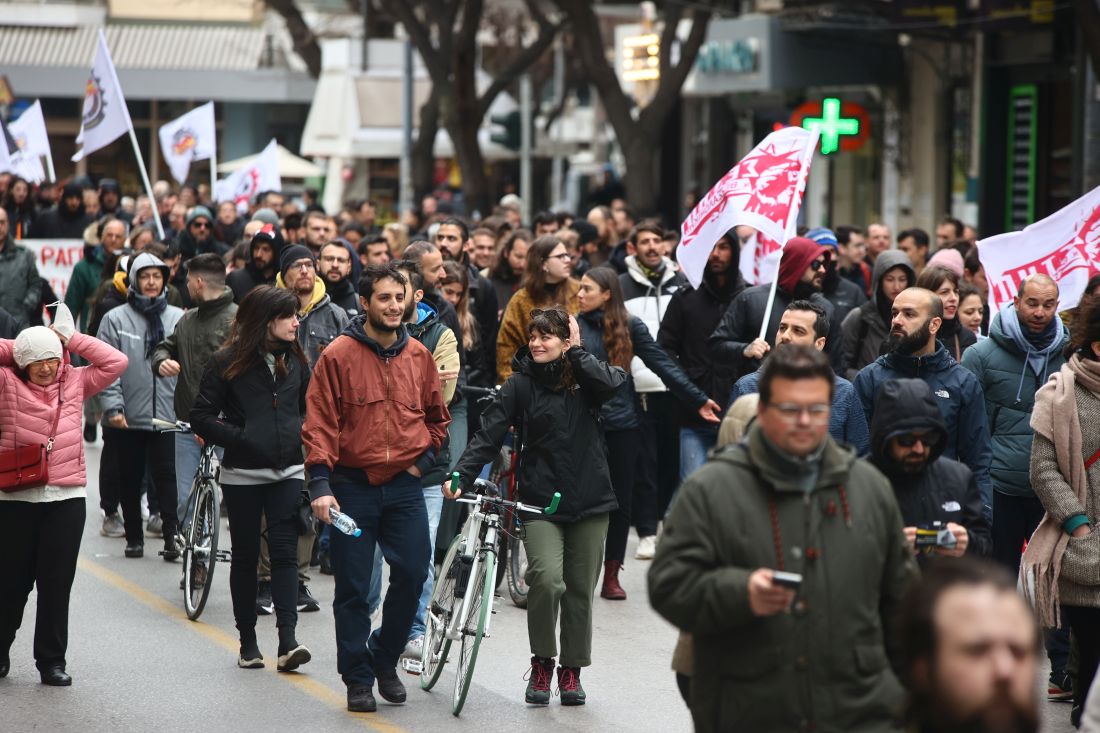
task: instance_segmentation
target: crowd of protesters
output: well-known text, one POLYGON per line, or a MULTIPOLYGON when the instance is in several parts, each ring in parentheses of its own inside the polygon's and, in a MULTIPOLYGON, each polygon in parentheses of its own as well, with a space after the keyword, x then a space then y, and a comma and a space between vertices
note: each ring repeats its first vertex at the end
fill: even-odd
MULTIPOLYGON (((997 689, 967 702, 936 694, 946 684, 926 667, 957 630, 941 628, 938 603, 1013 617, 1000 642, 1028 650, 1040 642, 1009 580, 1017 574, 1040 619, 1050 666, 1047 697, 1072 701, 1072 719, 1079 722, 1099 659, 1100 483, 1100 279, 1092 279, 1078 309, 1059 314, 1060 287, 1041 273, 1022 280, 1014 301, 992 314, 974 231, 953 218, 894 234, 882 223, 803 230, 785 245, 774 283, 746 283, 738 261, 754 232, 739 226, 714 243, 699 287, 692 287, 675 260, 676 233, 657 220, 637 218, 621 198, 575 213, 525 213, 514 195, 474 222, 433 196, 389 224, 369 199, 326 213, 311 190, 298 197, 263 191, 243 214, 202 187, 155 185, 153 199, 124 197, 116 181, 69 181, 51 204, 25 180, 0 177, 0 337, 11 339, 43 320, 43 307, 56 300, 18 239, 64 237, 86 242, 64 298, 81 330, 126 356, 117 365, 76 336, 67 342, 64 364, 86 355, 83 440, 103 439, 99 480, 102 535, 125 538, 124 556, 141 558, 146 535, 163 538, 165 561, 179 557, 175 538, 199 453, 194 436, 161 434, 151 420, 190 420, 198 436, 224 449, 222 477, 234 540, 231 589, 244 669, 264 666, 254 631, 258 615, 275 613, 279 630, 278 669, 289 672, 311 659, 296 637, 297 613, 319 608, 307 585, 312 567, 334 575, 338 663, 352 710, 374 711, 373 684, 389 703, 406 700, 395 670, 399 656, 420 653, 435 558, 456 530, 452 497, 470 488, 512 429, 524 425, 519 496, 535 505, 562 491, 559 517, 527 522, 531 672, 525 699, 546 705, 555 669, 563 705, 585 703, 579 672, 591 663, 593 596, 623 602, 629 528, 637 532, 633 561, 649 561, 650 603, 684 632, 674 668, 698 730, 759 729, 892 730, 902 709, 913 729, 932 730, 1005 716, 1026 731, 1037 713, 1015 667, 998 680, 971 680, 997 689), (333 508, 355 517, 365 536, 354 541, 328 527, 333 508), (463 388, 504 386, 484 411, 463 388), (294 517, 310 501, 320 530, 295 530, 294 517), (381 599, 381 558, 391 565, 380 629, 371 629, 381 599), (440 482, 453 469, 461 476, 458 490, 440 482)), ((57 669, 57 644, 35 645, 40 669, 57 669)), ((28 379, 17 343, 11 379, 28 379)))

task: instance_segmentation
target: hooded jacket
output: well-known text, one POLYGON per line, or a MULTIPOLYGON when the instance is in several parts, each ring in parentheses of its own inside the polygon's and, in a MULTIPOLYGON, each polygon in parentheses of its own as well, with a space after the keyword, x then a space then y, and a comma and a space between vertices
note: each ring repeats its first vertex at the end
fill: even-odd
MULTIPOLYGON (((645 323, 636 316, 630 316, 628 326, 634 354, 631 364, 631 372, 627 374, 625 382, 618 388, 613 397, 602 405, 600 412, 604 430, 621 430, 639 427, 640 422, 636 407, 636 397, 635 364, 642 363, 648 372, 667 385, 678 401, 696 412, 709 398, 688 377, 672 357, 654 341, 645 323)), ((599 310, 577 315, 582 341, 586 350, 602 362, 608 363, 609 359, 603 339, 604 311, 599 310)))
MULTIPOLYGON (((455 370, 460 368, 460 363, 457 339, 453 331, 442 322, 435 310, 430 304, 422 300, 417 305, 417 322, 405 324, 410 336, 420 342, 431 352, 439 370, 455 370)), ((442 385, 443 397, 449 405, 457 388, 457 380, 451 380, 442 385)))
POLYGON ((437 367, 430 351, 410 337, 404 326, 400 326, 395 343, 384 348, 365 333, 366 314, 348 323, 342 334, 323 351, 315 364, 307 396, 307 413, 301 436, 307 453, 305 462, 310 478, 311 497, 331 495, 330 476, 380 487, 415 464, 422 475, 431 469, 446 439, 450 416, 442 394, 437 367))
POLYGON ((891 631, 894 615, 916 569, 903 533, 901 517, 886 479, 872 466, 826 436, 816 477, 807 486, 796 466, 769 445, 757 423, 743 441, 715 451, 711 460, 685 480, 665 520, 664 530, 648 575, 648 595, 656 611, 683 631, 694 633, 694 670, 691 706, 695 729, 701 733, 748 731, 759 733, 816 730, 826 733, 876 733, 896 730, 892 719, 904 693, 888 662, 888 651, 896 647, 891 631), (750 609, 747 590, 749 574, 763 566, 802 574, 802 583, 792 612, 757 618, 750 609))
MULTIPOLYGON (((668 257, 662 258, 662 269, 657 283, 649 279, 634 255, 625 257, 626 271, 619 276, 626 308, 631 315, 638 318, 648 330, 652 341, 658 334, 661 322, 673 294, 687 285, 686 277, 677 271, 676 266, 668 257)), ((668 388, 661 378, 636 354, 631 364, 631 375, 635 391, 639 393, 666 392, 668 388)))
POLYGON ((249 259, 243 268, 235 270, 227 275, 226 283, 234 293, 234 302, 239 303, 254 288, 264 284, 274 285, 282 250, 285 245, 285 240, 276 228, 272 227, 269 231, 266 227, 254 235, 250 244, 249 259), (270 276, 266 275, 262 269, 256 265, 254 260, 255 248, 261 242, 269 244, 273 253, 270 276))
POLYGON ((34 253, 21 245, 16 245, 10 233, 5 240, 0 240, 0 307, 5 310, 23 327, 29 324, 32 315, 39 306, 40 290, 40 281, 34 253))
POLYGON ((1033 434, 1030 421, 1036 393, 1051 375, 1058 373, 1065 361, 1063 351, 1068 339, 1060 319, 1055 318, 1056 333, 1050 344, 1038 352, 1024 338, 1013 304, 1009 302, 992 320, 989 337, 968 349, 963 356, 962 366, 974 373, 983 392, 992 444, 992 459, 990 471, 993 487, 999 492, 1013 496, 1034 497, 1029 471, 1033 434), (1013 328, 1005 328, 1009 321, 1013 328))
POLYGON ((873 464, 890 479, 905 526, 928 527, 935 521, 957 523, 967 530, 969 537, 966 555, 989 557, 992 549, 991 531, 982 509, 982 499, 973 474, 963 463, 942 456, 947 437, 942 415, 927 383, 918 379, 899 379, 885 382, 877 394, 871 435, 873 464), (927 464, 917 473, 908 473, 890 457, 888 444, 892 437, 911 432, 929 432, 938 435, 939 441, 932 449, 927 464))
POLYGON ((65 196, 82 196, 83 192, 82 187, 70 183, 65 186, 61 198, 53 208, 41 213, 35 221, 34 232, 35 238, 46 239, 82 239, 84 230, 95 219, 86 213, 82 202, 75 212, 69 212, 64 205, 65 196))
POLYGON ((225 372, 232 360, 232 351, 222 349, 213 354, 202 372, 201 383, 189 414, 195 432, 205 440, 224 448, 224 464, 227 468, 248 469, 284 469, 302 463, 301 431, 305 412, 305 398, 310 377, 309 368, 292 355, 285 359, 287 373, 281 378, 276 377, 266 361, 259 359, 232 380, 226 379, 225 372))
MULTIPOLYGON (((727 365, 711 358, 706 346, 707 340, 716 327, 733 298, 745 288, 734 259, 727 273, 727 282, 724 287, 718 285, 714 276, 706 272, 699 288, 683 287, 673 293, 661 322, 656 339, 659 345, 678 360, 680 367, 694 384, 719 405, 724 406, 734 382, 734 371, 727 365)), ((686 405, 676 404, 682 426, 697 428, 714 428, 686 405)))
POLYGON ((616 510, 617 504, 610 478, 603 435, 598 416, 600 407, 613 397, 625 382, 626 376, 622 369, 608 365, 580 347, 570 348, 564 355, 572 369, 576 385, 567 389, 543 376, 545 365, 535 365, 525 345, 515 356, 511 375, 482 414, 481 428, 470 442, 455 466, 465 490, 496 455, 510 427, 521 427, 524 441, 519 461, 519 501, 541 507, 549 505, 554 491, 561 492, 561 501, 556 514, 524 517, 565 523, 616 510))
POLYGON ((87 327, 92 315, 95 293, 102 279, 106 256, 103 246, 85 244, 83 259, 75 265, 65 292, 65 304, 77 319, 80 330, 88 332, 87 327))
POLYGON ((200 205, 193 208, 187 217, 183 229, 178 235, 177 239, 182 257, 184 262, 199 254, 213 253, 223 257, 230 249, 229 245, 215 238, 213 226, 216 221, 211 212, 205 207, 200 205), (212 225, 209 230, 210 236, 202 242, 196 240, 190 231, 190 223, 199 218, 205 218, 212 225))
POLYGON ((174 397, 174 408, 179 420, 188 420, 206 368, 211 357, 225 344, 237 312, 237 306, 233 301, 233 293, 227 286, 220 295, 211 300, 201 302, 184 313, 173 332, 167 335, 154 351, 152 365, 153 373, 158 375, 161 364, 169 358, 176 361, 181 365, 174 397))
POLYGON ((841 325, 842 349, 842 375, 853 382, 859 370, 880 356, 883 343, 889 335, 890 307, 882 293, 881 282, 886 273, 895 268, 900 268, 907 274, 910 287, 916 283, 916 277, 911 262, 905 253, 897 250, 886 250, 876 258, 872 274, 872 298, 849 313, 844 319, 841 325))
MULTIPOLYGON (((746 359, 743 353, 745 348, 759 336, 771 288, 771 284, 761 284, 744 289, 730 304, 707 343, 711 358, 736 370, 736 378, 757 370, 762 362, 755 359, 746 359)), ((831 248, 798 236, 788 241, 780 262, 778 284, 764 339, 773 346, 782 315, 794 298, 795 288, 805 270, 817 256, 832 252, 831 248)), ((841 351, 840 324, 834 317, 834 306, 819 292, 814 292, 806 299, 822 307, 829 319, 830 326, 825 351, 830 357, 834 370, 838 370, 841 351)))
POLYGON ((492 386, 496 384, 494 368, 498 327, 499 320, 498 315, 499 308, 496 290, 488 279, 480 274, 472 264, 467 263, 468 297, 468 307, 478 324, 478 336, 474 349, 479 353, 467 355, 468 373, 468 380, 470 384, 481 386, 492 386))
POLYGON ((991 517, 991 484, 989 471, 992 453, 984 399, 981 386, 974 374, 956 363, 938 341, 934 352, 924 356, 891 353, 880 357, 860 371, 854 383, 869 424, 873 424, 874 400, 882 384, 890 379, 909 378, 921 379, 927 382, 942 413, 947 434, 943 452, 944 457, 960 460, 970 468, 981 491, 987 518, 991 517))
POLYGON ((331 302, 343 310, 349 319, 353 318, 360 314, 359 294, 350 276, 334 283, 324 279, 325 288, 331 302))
MULTIPOLYGON (((121 413, 125 415, 129 429, 149 431, 156 430, 150 421, 154 418, 175 422, 174 397, 178 377, 162 377, 153 373, 151 357, 146 356, 146 339, 149 328, 147 320, 130 302, 108 312, 104 317, 97 334, 98 338, 127 355, 128 364, 122 376, 102 391, 100 399, 105 418, 121 413)), ((136 289, 137 273, 142 269, 159 266, 166 275, 168 268, 159 259, 148 253, 140 253, 133 262, 130 269, 134 276, 131 287, 136 289)), ((159 316, 165 336, 172 334, 183 313, 181 309, 168 305, 159 316)), ((165 288, 160 297, 167 297, 165 288)))
MULTIPOLYGON (((315 365, 322 351, 344 331, 349 321, 347 313, 340 307, 334 304, 327 293, 324 282, 320 277, 315 276, 313 292, 310 300, 306 307, 298 312, 299 325, 297 339, 305 352, 311 368, 315 365)), ((280 273, 276 278, 276 287, 287 289, 280 273)))

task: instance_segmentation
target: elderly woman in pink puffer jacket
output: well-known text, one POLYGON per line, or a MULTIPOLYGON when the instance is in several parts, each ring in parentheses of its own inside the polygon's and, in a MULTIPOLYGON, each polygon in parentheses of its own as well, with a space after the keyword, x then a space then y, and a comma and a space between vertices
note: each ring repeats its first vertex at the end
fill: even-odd
POLYGON ((70 589, 73 583, 86 512, 86 474, 81 422, 83 401, 111 384, 126 369, 127 357, 94 337, 76 333, 66 339, 55 330, 39 326, 22 330, 14 341, 0 339, 0 452, 11 452, 16 445, 47 445, 52 434, 52 448, 47 455, 48 484, 0 494, 0 677, 6 676, 10 666, 9 654, 32 586, 38 587, 37 614, 33 650, 42 683, 55 686, 71 685, 71 677, 65 672, 70 589), (75 368, 65 357, 66 350, 83 357, 90 365, 75 368))

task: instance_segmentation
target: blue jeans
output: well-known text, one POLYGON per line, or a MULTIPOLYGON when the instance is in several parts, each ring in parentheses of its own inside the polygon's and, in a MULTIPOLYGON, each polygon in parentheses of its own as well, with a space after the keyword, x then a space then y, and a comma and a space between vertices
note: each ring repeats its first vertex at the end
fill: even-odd
POLYGON ((692 473, 706 463, 708 451, 715 446, 718 433, 717 427, 711 428, 685 427, 680 428, 680 479, 681 483, 692 473))
MULTIPOLYGON (((194 435, 177 433, 173 436, 175 440, 175 461, 177 496, 177 514, 181 526, 185 525, 191 516, 188 511, 189 497, 193 481, 200 461, 202 449, 194 435)), ((220 461, 224 450, 215 447, 215 451, 220 461)))
MULTIPOLYGON (((444 497, 438 485, 423 487, 423 494, 428 518, 429 538, 433 549, 443 504, 444 497)), ((434 585, 434 552, 429 557, 426 579, 420 597, 418 609, 408 639, 423 635, 425 631, 425 613, 434 585)), ((376 552, 368 602, 371 615, 377 610, 381 602, 381 595, 383 560, 380 552, 376 552)))
POLYGON ((427 515, 419 480, 406 472, 399 473, 389 483, 379 486, 350 479, 348 475, 334 472, 330 485, 342 512, 352 517, 363 532, 358 538, 333 531, 330 537, 330 550, 335 582, 333 609, 335 622, 338 670, 345 684, 373 685, 377 670, 394 670, 407 641, 430 558, 427 515), (383 610, 383 624, 372 633, 368 597, 373 571, 376 542, 390 568, 390 583, 383 610))

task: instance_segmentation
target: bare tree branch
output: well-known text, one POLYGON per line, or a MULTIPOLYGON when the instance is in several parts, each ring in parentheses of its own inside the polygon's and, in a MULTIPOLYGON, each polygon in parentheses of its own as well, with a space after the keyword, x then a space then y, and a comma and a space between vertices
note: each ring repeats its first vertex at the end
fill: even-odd
POLYGON ((479 99, 479 108, 482 115, 486 114, 494 99, 510 85, 542 56, 550 46, 561 29, 561 24, 552 24, 547 21, 547 25, 540 25, 537 38, 528 46, 522 49, 506 67, 496 74, 494 79, 479 99))
POLYGON ((291 37, 295 53, 300 57, 305 64, 311 77, 318 78, 322 70, 321 50, 316 37, 306 22, 294 0, 265 0, 265 5, 280 14, 286 24, 287 29, 291 37))
POLYGON ((429 26, 420 20, 417 16, 412 5, 404 0, 380 0, 380 5, 384 11, 401 23, 413 44, 417 49, 434 83, 439 79, 446 79, 449 74, 449 66, 442 54, 436 52, 429 26))
MULTIPOLYGON (((695 10, 692 17, 692 27, 688 38, 681 47, 680 60, 676 66, 662 72, 657 92, 651 101, 639 116, 639 123, 648 126, 654 124, 659 128, 663 126, 665 118, 679 98, 681 89, 693 65, 701 46, 705 39, 710 16, 710 11, 695 10)), ((670 56, 671 46, 661 46, 662 65, 666 57, 670 56)), ((664 33, 668 33, 667 23, 664 33)))

